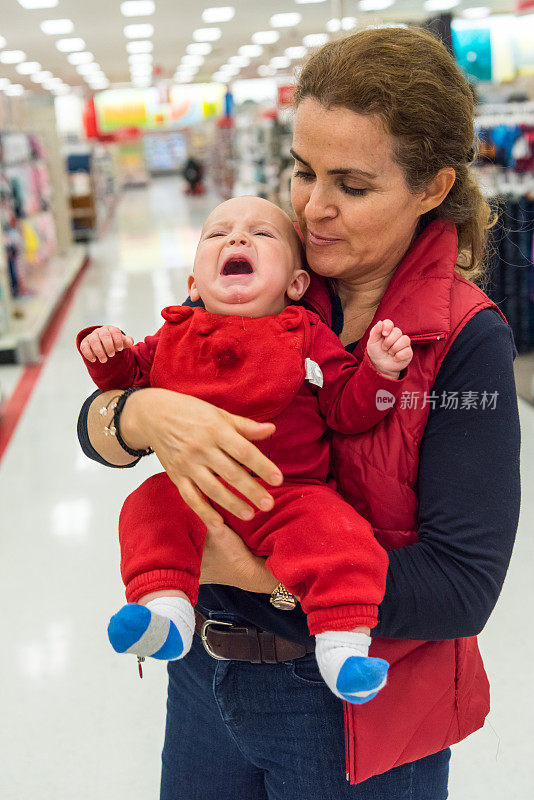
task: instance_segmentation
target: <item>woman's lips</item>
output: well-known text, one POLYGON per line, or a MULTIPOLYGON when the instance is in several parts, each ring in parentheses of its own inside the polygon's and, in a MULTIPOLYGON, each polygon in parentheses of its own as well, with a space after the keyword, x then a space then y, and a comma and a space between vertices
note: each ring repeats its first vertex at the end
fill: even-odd
POLYGON ((325 246, 332 245, 342 240, 338 238, 327 237, 319 236, 313 233, 309 230, 307 230, 307 236, 309 243, 321 246, 325 246))

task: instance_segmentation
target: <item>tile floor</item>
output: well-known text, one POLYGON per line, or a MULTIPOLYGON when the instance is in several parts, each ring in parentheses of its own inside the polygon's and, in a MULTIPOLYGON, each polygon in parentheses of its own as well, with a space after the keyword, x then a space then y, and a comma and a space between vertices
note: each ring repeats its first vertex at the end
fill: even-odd
MULTIPOLYGON (((186 281, 201 224, 218 199, 211 196, 186 200, 176 179, 162 177, 146 189, 130 190, 124 197, 106 239, 92 246, 92 263, 0 466, 0 603, 2 607, 4 651, 1 667, 1 739, 0 796, 6 800, 147 800, 158 796, 160 755, 165 711, 165 672, 162 664, 146 664, 144 681, 139 681, 135 662, 116 656, 108 645, 105 629, 110 614, 123 603, 116 529, 118 513, 124 496, 160 466, 149 458, 132 471, 108 471, 83 457, 76 440, 75 425, 81 401, 93 388, 73 345, 76 332, 85 326, 99 321, 118 324, 137 340, 160 326, 160 308, 186 297, 186 281)), ((534 544, 528 533, 534 514, 534 407, 520 401, 523 443, 522 458, 523 503, 517 545, 501 599, 480 640, 492 686, 493 709, 485 728, 453 749, 450 796, 454 800, 524 800, 534 796, 534 707, 532 685, 534 646, 530 644, 528 620, 534 618, 532 583, 534 544)))

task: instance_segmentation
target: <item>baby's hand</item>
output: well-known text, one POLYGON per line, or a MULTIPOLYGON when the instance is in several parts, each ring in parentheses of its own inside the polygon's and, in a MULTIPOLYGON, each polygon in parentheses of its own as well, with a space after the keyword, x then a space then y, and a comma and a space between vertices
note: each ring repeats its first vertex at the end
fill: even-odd
POLYGON ((96 329, 83 339, 80 345, 80 351, 85 358, 90 362, 94 362, 98 359, 102 363, 107 362, 108 358, 112 356, 126 348, 130 348, 134 342, 133 338, 125 335, 121 330, 113 326, 103 326, 96 329))
POLYGON ((407 335, 403 335, 399 328, 394 327, 392 320, 386 319, 376 323, 371 330, 367 345, 368 355, 376 370, 386 377, 397 379, 401 371, 408 366, 414 356, 410 343, 410 339, 407 335))

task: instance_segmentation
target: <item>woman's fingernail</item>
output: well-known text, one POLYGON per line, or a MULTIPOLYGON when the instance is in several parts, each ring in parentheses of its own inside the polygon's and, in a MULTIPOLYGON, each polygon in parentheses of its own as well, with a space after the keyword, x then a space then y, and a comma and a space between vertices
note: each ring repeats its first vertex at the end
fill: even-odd
POLYGON ((268 498, 264 498, 264 499, 260 501, 260 507, 264 510, 266 511, 271 509, 273 505, 273 501, 272 500, 268 498))
POLYGON ((241 513, 241 518, 247 520, 252 519, 253 515, 254 517, 254 512, 251 510, 247 511, 245 511, 241 513))

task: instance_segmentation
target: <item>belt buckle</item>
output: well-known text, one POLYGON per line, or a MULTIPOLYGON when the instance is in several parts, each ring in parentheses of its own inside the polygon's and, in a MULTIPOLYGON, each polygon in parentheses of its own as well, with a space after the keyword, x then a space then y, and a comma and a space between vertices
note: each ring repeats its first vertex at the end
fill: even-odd
POLYGON ((207 630, 210 625, 221 625, 226 626, 233 627, 233 623, 211 619, 207 619, 203 624, 201 630, 201 639, 204 647, 207 653, 213 658, 217 660, 232 660, 225 657, 215 654, 210 648, 207 639, 207 630))

